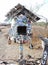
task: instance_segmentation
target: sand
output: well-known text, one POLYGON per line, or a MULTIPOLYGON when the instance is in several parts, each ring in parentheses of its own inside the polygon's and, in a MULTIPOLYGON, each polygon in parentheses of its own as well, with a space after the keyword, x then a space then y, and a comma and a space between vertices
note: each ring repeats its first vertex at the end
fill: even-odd
MULTIPOLYGON (((10 27, 6 27, 6 26, 5 27, 0 27, 1 30, 2 30, 2 32, 0 32, 0 60, 9 60, 10 61, 10 60, 17 60, 19 58, 19 44, 15 43, 12 42, 12 44, 11 45, 8 44, 8 38, 6 37, 10 28, 10 27)), ((25 44, 23 45, 24 50, 23 50, 24 58, 26 58, 27 55, 31 55, 32 57, 34 57, 34 58, 41 58, 43 53, 43 49, 42 48, 37 49, 37 47, 33 49, 29 49, 29 44, 25 44)), ((34 44, 34 47, 36 46, 38 46, 38 44, 37 45, 36 44, 34 44)), ((39 45, 40 45, 40 44, 39 45)))

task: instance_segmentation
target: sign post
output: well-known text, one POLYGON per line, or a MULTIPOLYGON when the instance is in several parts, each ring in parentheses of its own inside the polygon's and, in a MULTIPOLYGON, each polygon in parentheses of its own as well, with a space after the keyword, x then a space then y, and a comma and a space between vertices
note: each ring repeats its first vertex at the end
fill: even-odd
POLYGON ((20 35, 20 42, 19 49, 20 55, 19 56, 20 60, 23 59, 23 37, 24 36, 20 35))

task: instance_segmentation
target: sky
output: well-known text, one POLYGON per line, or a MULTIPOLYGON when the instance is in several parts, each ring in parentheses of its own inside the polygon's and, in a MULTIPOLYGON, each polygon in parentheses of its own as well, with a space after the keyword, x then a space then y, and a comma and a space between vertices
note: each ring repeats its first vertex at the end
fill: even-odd
POLYGON ((46 4, 40 8, 38 12, 36 13, 43 16, 48 19, 48 3, 46 4))
POLYGON ((11 9, 19 3, 23 5, 28 9, 34 12, 34 13, 38 13, 36 14, 41 15, 47 18, 48 18, 48 0, 0 0, 0 22, 4 22, 5 16, 7 13, 7 12, 11 11, 9 10, 11 9))

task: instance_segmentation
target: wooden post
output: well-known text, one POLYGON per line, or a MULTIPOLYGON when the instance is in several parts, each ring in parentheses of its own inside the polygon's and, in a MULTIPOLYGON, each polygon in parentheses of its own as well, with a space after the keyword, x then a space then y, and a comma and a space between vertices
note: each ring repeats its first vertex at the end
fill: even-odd
POLYGON ((19 58, 22 59, 23 59, 23 39, 22 34, 20 40, 19 51, 20 53, 19 58))

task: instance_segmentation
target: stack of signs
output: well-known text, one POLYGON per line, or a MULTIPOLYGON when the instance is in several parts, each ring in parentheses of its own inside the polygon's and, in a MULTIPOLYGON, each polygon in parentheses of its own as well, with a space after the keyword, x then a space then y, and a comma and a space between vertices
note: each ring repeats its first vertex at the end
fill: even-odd
MULTIPOLYGON (((18 16, 13 27, 12 28, 9 33, 11 37, 17 38, 18 40, 18 36, 19 36, 17 32, 17 27, 20 26, 26 26, 27 28, 26 27, 27 34, 30 34, 31 32, 31 26, 32 28, 31 24, 30 20, 29 22, 26 16, 22 15, 20 16, 18 16)), ((24 39, 27 39, 25 37, 24 35, 24 39)))
POLYGON ((25 27, 27 23, 27 19, 26 16, 22 16, 21 18, 21 16, 17 18, 16 22, 17 24, 15 25, 21 26, 19 25, 24 26, 25 24, 25 27))

